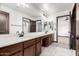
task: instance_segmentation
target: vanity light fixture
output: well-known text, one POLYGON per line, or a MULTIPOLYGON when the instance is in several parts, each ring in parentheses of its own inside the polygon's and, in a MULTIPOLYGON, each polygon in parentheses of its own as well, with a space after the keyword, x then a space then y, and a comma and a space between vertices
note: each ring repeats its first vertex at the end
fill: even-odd
POLYGON ((27 3, 22 3, 24 9, 25 7, 29 8, 29 5, 25 4, 27 3))
POLYGON ((20 3, 17 3, 17 7, 21 6, 20 5, 20 3))
POLYGON ((26 8, 24 7, 30 8, 28 7, 30 6, 25 3, 17 3, 17 7, 23 6, 21 7, 26 8))

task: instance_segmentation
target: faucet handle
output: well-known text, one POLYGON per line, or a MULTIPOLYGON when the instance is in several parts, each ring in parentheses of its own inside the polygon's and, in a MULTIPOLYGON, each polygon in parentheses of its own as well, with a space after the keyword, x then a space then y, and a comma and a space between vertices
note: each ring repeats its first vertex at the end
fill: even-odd
POLYGON ((19 31, 15 31, 17 32, 15 33, 19 35, 20 34, 19 31))

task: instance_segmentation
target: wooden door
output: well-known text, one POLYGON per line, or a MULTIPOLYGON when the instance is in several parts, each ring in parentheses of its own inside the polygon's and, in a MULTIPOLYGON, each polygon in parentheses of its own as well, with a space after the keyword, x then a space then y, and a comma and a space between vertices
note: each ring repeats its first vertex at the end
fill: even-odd
POLYGON ((32 46, 31 46, 27 48, 24 49, 24 56, 35 56, 35 45, 34 45, 32 46))
POLYGON ((76 55, 79 56, 79 3, 77 3, 76 6, 76 55))
POLYGON ((70 40, 70 49, 76 49, 76 6, 75 4, 72 12, 72 15, 70 21, 71 25, 71 29, 70 40))

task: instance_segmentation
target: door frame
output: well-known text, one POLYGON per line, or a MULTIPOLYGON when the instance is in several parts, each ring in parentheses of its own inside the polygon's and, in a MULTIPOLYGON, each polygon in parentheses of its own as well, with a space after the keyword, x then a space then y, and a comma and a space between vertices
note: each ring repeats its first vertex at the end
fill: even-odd
MULTIPOLYGON (((56 19, 56 41, 58 44, 58 18, 65 17, 69 16, 71 20, 71 14, 67 15, 57 16, 56 19)), ((71 29, 70 30, 71 32, 71 29)), ((70 43, 69 42, 69 44, 70 44, 70 43)))

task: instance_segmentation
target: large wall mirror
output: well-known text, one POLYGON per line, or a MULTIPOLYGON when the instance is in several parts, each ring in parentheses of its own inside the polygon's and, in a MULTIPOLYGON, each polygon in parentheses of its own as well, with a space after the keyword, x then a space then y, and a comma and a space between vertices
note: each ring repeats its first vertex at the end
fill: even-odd
POLYGON ((38 32, 42 32, 42 21, 41 20, 37 20, 36 23, 36 31, 38 32))
POLYGON ((9 34, 9 13, 2 11, 0 11, 0 34, 9 34))
POLYGON ((44 22, 44 30, 48 29, 47 28, 47 24, 48 26, 47 22, 44 22))
POLYGON ((24 33, 25 34, 30 32, 30 20, 27 18, 23 17, 22 20, 22 30, 24 33))

